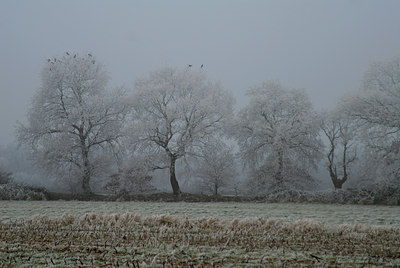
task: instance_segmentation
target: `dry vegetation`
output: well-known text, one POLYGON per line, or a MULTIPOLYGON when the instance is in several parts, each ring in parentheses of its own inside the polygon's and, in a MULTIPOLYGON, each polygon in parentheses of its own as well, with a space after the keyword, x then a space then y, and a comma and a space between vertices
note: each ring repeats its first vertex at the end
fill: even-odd
POLYGON ((301 220, 289 221, 284 219, 250 218, 227 220, 216 218, 199 218, 195 219, 179 216, 164 215, 156 216, 142 216, 129 213, 104 215, 88 213, 80 217, 66 214, 57 218, 49 218, 45 216, 38 216, 29 220, 3 221, 0 225, 0 264, 4 266, 29 267, 33 265, 78 266, 174 267, 229 266, 283 266, 333 266, 364 265, 368 266, 379 265, 400 266, 400 228, 392 226, 353 225, 331 225, 312 220, 301 220))

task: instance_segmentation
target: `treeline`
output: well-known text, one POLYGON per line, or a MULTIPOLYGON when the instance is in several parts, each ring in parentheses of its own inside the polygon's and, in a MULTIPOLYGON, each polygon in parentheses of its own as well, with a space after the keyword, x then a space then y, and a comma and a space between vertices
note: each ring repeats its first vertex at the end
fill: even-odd
POLYGON ((200 192, 218 195, 222 189, 230 188, 232 195, 249 195, 272 196, 282 192, 305 191, 314 191, 318 189, 317 167, 328 169, 333 189, 340 189, 347 185, 372 192, 387 188, 398 197, 400 181, 400 56, 387 62, 374 62, 366 71, 360 89, 342 98, 334 109, 321 112, 315 111, 305 90, 287 88, 278 81, 266 81, 247 89, 248 104, 235 114, 233 95, 220 84, 208 81, 203 69, 195 70, 189 67, 182 69, 164 66, 135 81, 133 91, 120 88, 110 90, 107 85, 109 78, 105 69, 91 54, 85 55, 67 53, 59 57, 47 60, 42 69, 42 85, 35 95, 29 110, 27 124, 20 124, 17 130, 17 141, 29 148, 36 164, 76 191, 78 189, 85 194, 91 194, 95 183, 93 178, 101 178, 106 182, 102 187, 116 194, 134 194, 152 192, 156 190, 151 182, 158 171, 167 169, 172 192, 180 196, 182 179, 177 177, 178 171, 185 170, 186 178, 200 192))

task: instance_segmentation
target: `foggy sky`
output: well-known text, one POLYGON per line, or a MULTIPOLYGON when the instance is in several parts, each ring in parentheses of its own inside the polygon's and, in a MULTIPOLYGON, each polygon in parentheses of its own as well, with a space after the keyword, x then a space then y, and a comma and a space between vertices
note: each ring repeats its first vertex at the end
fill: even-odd
POLYGON ((25 122, 28 105, 34 93, 40 86, 40 71, 47 58, 61 55, 66 51, 84 53, 91 52, 104 64, 112 79, 110 86, 123 86, 132 89, 135 78, 146 75, 150 71, 166 64, 183 68, 189 64, 196 68, 204 64, 204 70, 210 80, 219 81, 234 93, 239 108, 245 104, 244 93, 248 87, 269 79, 279 79, 285 87, 306 88, 316 108, 331 107, 337 97, 350 90, 358 88, 363 73, 371 61, 387 60, 400 53, 400 1, 333 0, 329 1, 243 1, 228 0, 220 1, 125 1, 75 0, 71 1, 35 0, 1 0, 0 5, 0 146, 13 142, 16 120, 25 122))

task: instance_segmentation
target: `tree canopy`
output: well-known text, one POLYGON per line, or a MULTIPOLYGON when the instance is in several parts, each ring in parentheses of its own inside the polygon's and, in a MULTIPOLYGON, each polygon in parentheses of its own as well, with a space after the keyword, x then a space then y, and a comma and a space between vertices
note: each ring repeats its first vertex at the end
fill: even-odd
POLYGON ((17 131, 19 143, 30 145, 34 152, 36 162, 51 172, 60 171, 63 175, 75 176, 81 179, 82 190, 86 193, 91 193, 90 180, 95 173, 97 168, 101 168, 104 163, 97 163, 102 161, 101 153, 97 149, 114 145, 121 135, 120 131, 123 119, 129 107, 120 100, 125 94, 121 91, 108 92, 107 87, 108 77, 104 69, 91 54, 85 55, 73 55, 68 53, 61 57, 47 60, 42 70, 42 86, 35 94, 29 112, 27 125, 20 125, 17 131))
POLYGON ((170 168, 170 182, 175 195, 181 192, 175 173, 175 166, 178 159, 190 155, 195 155, 204 145, 205 140, 211 135, 215 135, 222 131, 227 120, 233 116, 233 98, 228 91, 224 90, 220 84, 207 82, 204 73, 188 69, 180 70, 166 66, 151 72, 149 76, 136 80, 133 101, 132 130, 131 128, 132 142, 141 150, 147 151, 154 149, 164 156, 163 161, 158 158, 159 163, 153 163, 156 168, 170 168))
POLYGON ((253 177, 261 177, 265 180, 270 180, 270 187, 279 189, 287 187, 302 178, 309 179, 310 177, 305 166, 313 165, 318 160, 321 143, 319 139, 319 128, 316 114, 313 109, 305 90, 286 89, 278 81, 267 81, 248 90, 247 94, 250 98, 249 104, 239 112, 234 131, 240 148, 240 153, 245 161, 257 175, 253 177))

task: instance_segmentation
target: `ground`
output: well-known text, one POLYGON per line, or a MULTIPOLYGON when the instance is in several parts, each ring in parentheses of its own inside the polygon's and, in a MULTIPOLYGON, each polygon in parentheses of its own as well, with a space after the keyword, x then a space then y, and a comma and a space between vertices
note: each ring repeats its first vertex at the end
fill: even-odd
POLYGON ((52 266, 61 267, 74 266, 183 267, 241 266, 245 267, 278 266, 400 266, 400 207, 300 204, 239 203, 232 202, 205 203, 119 202, 46 201, 0 201, 0 266, 52 266))

